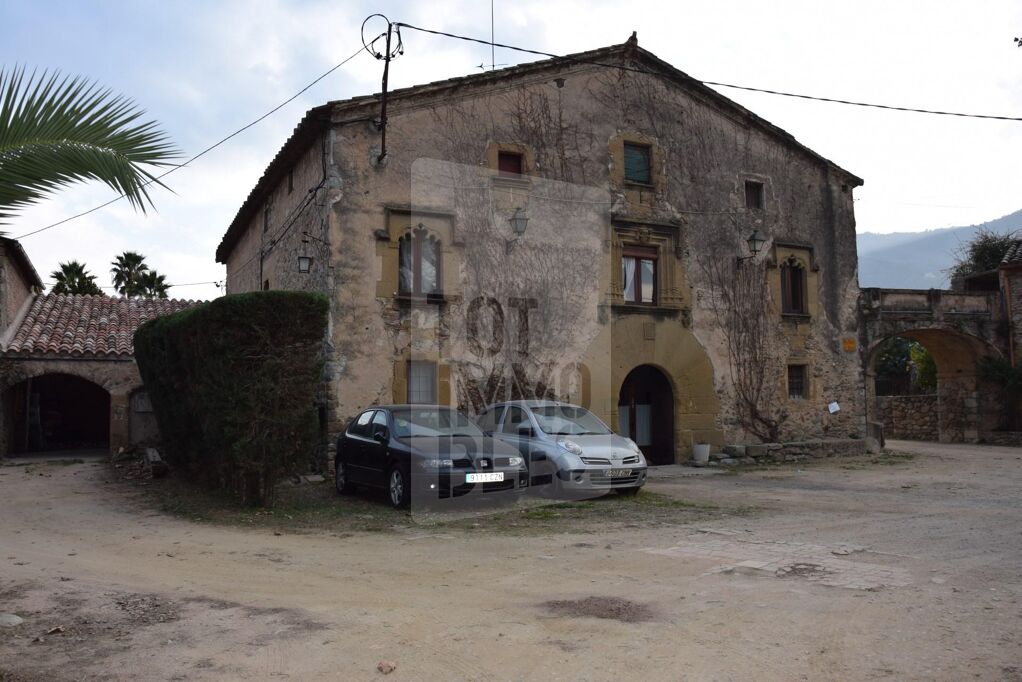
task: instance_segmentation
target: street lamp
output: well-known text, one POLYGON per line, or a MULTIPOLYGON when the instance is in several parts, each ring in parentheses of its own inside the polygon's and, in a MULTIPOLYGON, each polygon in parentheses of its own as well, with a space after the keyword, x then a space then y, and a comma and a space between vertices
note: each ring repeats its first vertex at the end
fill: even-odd
POLYGON ((742 256, 737 257, 739 263, 755 258, 761 250, 767 240, 759 234, 758 229, 754 229, 753 234, 752 232, 746 240, 749 251, 751 255, 742 257, 742 256))
POLYGON ((518 206, 509 220, 513 231, 514 237, 506 242, 506 253, 510 253, 514 244, 523 236, 527 228, 529 218, 524 209, 518 206))
POLYGON ((308 256, 300 255, 298 258, 298 269, 300 273, 308 273, 311 271, 312 257, 308 256))

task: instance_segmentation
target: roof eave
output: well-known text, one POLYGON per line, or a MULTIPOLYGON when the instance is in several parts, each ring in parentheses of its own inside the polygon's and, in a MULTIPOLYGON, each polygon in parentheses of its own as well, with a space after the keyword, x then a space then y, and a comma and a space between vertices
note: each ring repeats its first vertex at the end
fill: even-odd
POLYGON ((43 282, 23 247, 17 240, 7 237, 0 237, 0 240, 13 256, 13 259, 18 266, 22 273, 32 286, 39 289, 43 289, 43 282))

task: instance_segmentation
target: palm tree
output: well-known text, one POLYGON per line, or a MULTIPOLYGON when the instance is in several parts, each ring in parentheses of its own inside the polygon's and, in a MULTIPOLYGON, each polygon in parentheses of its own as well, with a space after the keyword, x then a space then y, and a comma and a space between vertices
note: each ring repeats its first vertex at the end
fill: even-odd
POLYGON ((76 261, 71 261, 67 263, 59 263, 60 269, 52 272, 51 276, 55 282, 52 292, 58 294, 102 295, 102 291, 96 283, 94 275, 89 274, 84 265, 76 261))
POLYGON ((139 276, 137 281, 138 289, 138 295, 144 298, 157 299, 166 299, 169 286, 166 282, 166 277, 153 269, 143 273, 139 276))
POLYGON ((144 261, 146 257, 136 252, 126 251, 116 257, 111 264, 113 266, 111 270, 113 285, 118 293, 127 297, 132 297, 140 295, 139 286, 140 277, 150 270, 148 266, 144 261))
POLYGON ((152 183, 163 184, 143 166, 167 166, 178 154, 154 121, 138 122, 143 112, 130 100, 83 78, 62 76, 58 72, 26 75, 24 68, 0 69, 0 224, 8 223, 17 211, 72 183, 98 179, 125 196, 131 205, 144 213, 147 205, 153 205, 146 187, 152 183))

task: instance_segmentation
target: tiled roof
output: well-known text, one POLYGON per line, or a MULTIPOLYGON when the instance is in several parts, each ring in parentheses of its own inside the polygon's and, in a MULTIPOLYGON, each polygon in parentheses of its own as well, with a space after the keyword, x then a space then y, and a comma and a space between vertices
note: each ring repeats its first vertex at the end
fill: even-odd
POLYGON ((1014 240, 1002 259, 1001 265, 1022 265, 1022 240, 1014 240))
POLYGON ((140 325, 150 319, 180 311, 199 302, 173 299, 132 299, 120 297, 80 295, 49 294, 36 297, 6 349, 7 353, 112 357, 133 355, 133 335, 140 325))

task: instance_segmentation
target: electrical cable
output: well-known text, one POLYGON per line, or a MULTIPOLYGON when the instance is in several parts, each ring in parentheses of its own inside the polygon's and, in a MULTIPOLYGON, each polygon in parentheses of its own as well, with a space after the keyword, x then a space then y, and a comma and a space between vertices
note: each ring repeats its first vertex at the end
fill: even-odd
MULTIPOLYGON (((363 52, 365 48, 359 47, 354 53, 319 76, 292 96, 283 102, 259 117, 206 148, 183 163, 175 166, 152 180, 148 181, 141 186, 145 187, 192 163, 246 130, 256 125, 299 97, 312 87, 363 52)), ((120 194, 111 200, 92 208, 49 225, 21 235, 14 239, 20 240, 45 231, 92 213, 108 206, 124 198, 125 194, 120 194)))
MULTIPOLYGON (((991 120, 1022 121, 1022 117, 968 113, 906 107, 823 97, 727 83, 697 79, 697 78, 677 72, 692 81, 708 86, 721 87, 802 99, 854 106, 906 112, 991 120)), ((577 63, 595 65, 651 75, 659 75, 654 72, 639 68, 613 64, 529 49, 441 31, 423 28, 401 22, 394 22, 396 26, 431 34, 487 45, 492 45, 515 51, 577 63)))

